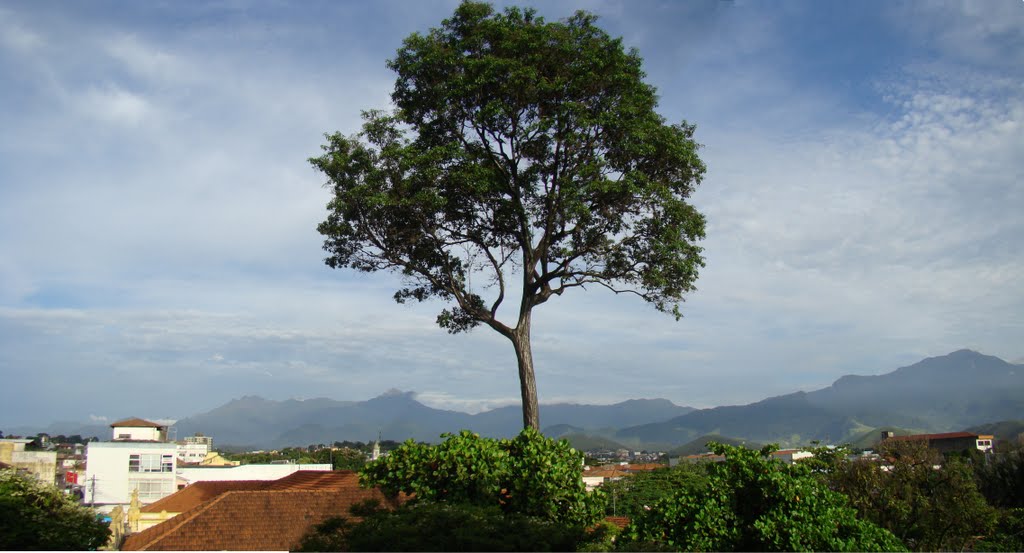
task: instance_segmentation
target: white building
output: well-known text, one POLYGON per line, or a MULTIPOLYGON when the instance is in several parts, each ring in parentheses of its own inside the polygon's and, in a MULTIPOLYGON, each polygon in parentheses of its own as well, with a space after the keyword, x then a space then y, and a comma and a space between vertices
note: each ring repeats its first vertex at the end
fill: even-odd
POLYGON ((178 443, 178 449, 177 453, 179 461, 183 463, 188 463, 197 464, 203 461, 212 450, 213 441, 212 437, 197 434, 194 436, 187 437, 178 443))
POLYGON ((138 418, 132 418, 116 422, 111 424, 113 431, 112 440, 117 441, 127 440, 136 441, 150 441, 167 442, 167 426, 153 422, 138 418))
POLYGON ((166 426, 134 418, 112 423, 114 441, 88 443, 86 451, 86 469, 84 485, 85 502, 97 506, 100 510, 108 511, 118 505, 128 505, 133 491, 138 489, 139 499, 142 504, 150 503, 176 492, 177 444, 166 442, 166 426))
POLYGON ((275 463, 273 464, 254 464, 234 466, 186 467, 178 467, 177 473, 181 480, 188 484, 203 481, 251 480, 277 480, 298 471, 332 471, 332 464, 307 464, 275 463))

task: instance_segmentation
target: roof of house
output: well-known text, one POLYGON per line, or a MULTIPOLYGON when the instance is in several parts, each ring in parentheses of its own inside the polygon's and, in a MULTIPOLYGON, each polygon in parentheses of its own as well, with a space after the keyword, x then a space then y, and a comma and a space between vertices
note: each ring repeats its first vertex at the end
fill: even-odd
POLYGON ((273 481, 200 481, 186 487, 168 496, 141 508, 141 512, 154 513, 166 512, 171 513, 181 513, 193 508, 227 491, 253 490, 266 489, 273 481))
POLYGON ((646 471, 650 471, 664 469, 668 468, 668 466, 663 464, 655 463, 632 463, 622 467, 623 469, 631 472, 646 471))
POLYGON ((115 422, 110 424, 110 427, 124 427, 147 428, 163 428, 167 425, 163 425, 135 417, 130 418, 115 422))
POLYGON ((269 483, 268 489, 277 490, 343 490, 359 486, 359 474, 354 471, 323 471, 301 470, 269 483))
POLYGON ((631 474, 624 471, 616 469, 608 469, 598 468, 583 472, 582 477, 620 478, 631 474))
POLYGON ((169 520, 127 538, 120 549, 127 550, 294 550, 307 532, 315 525, 332 516, 348 515, 351 505, 367 499, 386 500, 380 490, 359 488, 355 480, 353 486, 328 490, 294 489, 227 491, 169 520))
POLYGON ((187 486, 175 493, 141 508, 142 512, 157 513, 165 511, 169 513, 181 513, 195 507, 228 491, 293 490, 316 490, 321 491, 342 490, 358 486, 358 473, 351 471, 298 471, 274 481, 243 480, 235 481, 199 481, 187 486))
POLYGON ((895 436, 886 439, 901 441, 916 440, 926 440, 931 441, 951 439, 965 439, 963 438, 975 439, 980 437, 979 435, 967 432, 952 432, 948 433, 928 434, 922 434, 902 436, 895 436))
POLYGON ((620 516, 605 516, 604 520, 613 524, 619 528, 623 529, 629 524, 630 520, 628 517, 620 516))

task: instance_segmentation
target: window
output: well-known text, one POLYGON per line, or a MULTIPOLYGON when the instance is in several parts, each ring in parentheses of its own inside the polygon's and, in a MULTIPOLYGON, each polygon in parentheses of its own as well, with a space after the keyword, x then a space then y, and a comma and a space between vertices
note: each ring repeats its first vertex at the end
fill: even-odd
POLYGON ((174 482, 166 479, 141 479, 137 478, 129 480, 129 484, 132 489, 138 489, 140 502, 148 503, 158 500, 174 492, 174 482))
POLYGON ((117 439, 131 439, 131 434, 127 434, 121 433, 123 434, 118 434, 117 439))
POLYGON ((131 454, 129 457, 129 464, 128 468, 129 472, 155 473, 158 472, 173 472, 174 468, 174 456, 169 454, 131 454))

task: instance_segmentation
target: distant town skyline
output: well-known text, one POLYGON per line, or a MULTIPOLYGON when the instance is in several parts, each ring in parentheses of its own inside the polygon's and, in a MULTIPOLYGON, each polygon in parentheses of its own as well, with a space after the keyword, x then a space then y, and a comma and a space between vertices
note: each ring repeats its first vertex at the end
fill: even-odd
MULTIPOLYGON (((59 420, 177 419, 246 395, 364 400, 394 388, 413 390, 425 405, 471 412, 519 402, 514 353, 506 340, 487 330, 450 337, 433 322, 443 304, 396 305, 397 277, 328 269, 317 230, 330 195, 306 159, 319 154, 324 132, 357 133, 360 110, 388 107, 394 76, 384 65, 408 34, 427 31, 452 14, 458 2, 377 2, 63 3, 43 1, 0 5, 0 206, 0 429, 59 420)), ((1024 2, 677 2, 576 1, 538 4, 539 14, 557 20, 581 8, 599 15, 598 24, 639 51, 666 120, 695 122, 708 174, 692 200, 708 219, 705 267, 677 322, 635 299, 593 289, 556 298, 534 311, 534 346, 540 402, 612 403, 632 398, 663 398, 692 407, 742 404, 785 393, 826 387, 843 374, 878 374, 965 347, 1019 364, 1024 356, 1024 2)))

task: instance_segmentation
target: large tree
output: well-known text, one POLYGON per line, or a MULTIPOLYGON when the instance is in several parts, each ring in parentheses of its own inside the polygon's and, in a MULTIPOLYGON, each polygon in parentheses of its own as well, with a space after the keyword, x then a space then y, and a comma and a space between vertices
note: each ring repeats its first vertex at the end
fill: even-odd
POLYGON ((52 485, 44 484, 32 477, 19 474, 13 469, 1 469, 0 474, 0 550, 96 550, 106 543, 111 533, 106 523, 100 521, 93 511, 78 504, 72 496, 66 495, 52 485))
POLYGON ((328 135, 323 154, 309 161, 326 176, 334 194, 327 219, 319 225, 329 266, 400 273, 407 284, 394 295, 398 302, 439 298, 451 304, 438 315, 438 324, 455 334, 484 323, 511 341, 518 363, 525 427, 540 428, 530 336, 532 309, 567 290, 594 285, 637 296, 679 319, 684 293, 691 292, 703 261, 698 241, 704 237, 705 218, 686 201, 705 172, 690 123, 669 124, 656 112, 656 90, 644 81, 641 58, 595 25, 596 16, 580 12, 561 22, 547 22, 533 11, 509 8, 499 14, 489 4, 465 2, 438 28, 409 36, 388 65, 397 74, 391 111, 365 111, 362 131, 356 136, 328 135), (507 300, 513 306, 511 319, 501 309, 507 300))

